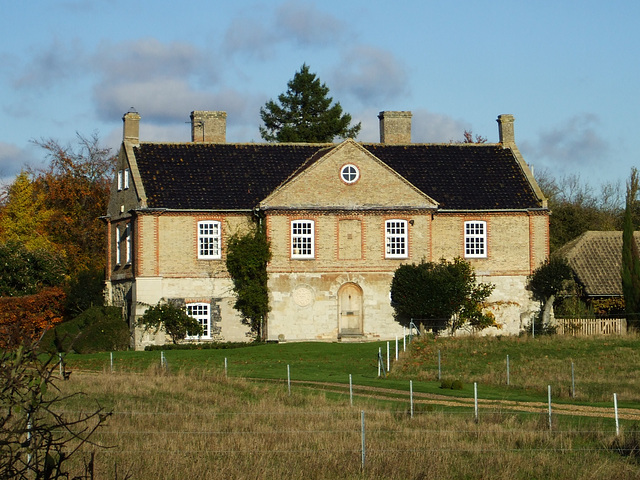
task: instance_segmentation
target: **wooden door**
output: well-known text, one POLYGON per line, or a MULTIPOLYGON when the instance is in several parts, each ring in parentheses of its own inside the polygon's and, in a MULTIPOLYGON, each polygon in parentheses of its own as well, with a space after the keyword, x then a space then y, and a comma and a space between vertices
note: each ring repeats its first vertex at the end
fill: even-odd
POLYGON ((338 294, 339 300, 339 336, 357 336, 363 334, 362 289, 357 285, 349 282, 341 287, 338 294))

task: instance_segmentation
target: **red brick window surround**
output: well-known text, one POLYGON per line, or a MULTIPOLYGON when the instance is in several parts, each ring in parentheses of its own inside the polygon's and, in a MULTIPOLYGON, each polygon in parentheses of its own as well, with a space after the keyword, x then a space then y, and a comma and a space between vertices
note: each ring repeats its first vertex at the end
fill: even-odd
POLYGON ((221 221, 216 221, 208 220, 206 221, 199 221, 197 226, 198 252, 198 259, 203 259, 207 260, 212 259, 221 259, 221 221))
POLYGON ((408 258, 408 229, 406 220, 396 219, 392 219, 385 222, 385 258, 408 258))
POLYGON ((312 220, 295 220, 291 222, 291 259, 310 259, 314 258, 315 236, 315 222, 312 220))
POLYGON ((485 221, 475 221, 465 221, 464 226, 464 248, 465 258, 487 258, 487 225, 485 221))

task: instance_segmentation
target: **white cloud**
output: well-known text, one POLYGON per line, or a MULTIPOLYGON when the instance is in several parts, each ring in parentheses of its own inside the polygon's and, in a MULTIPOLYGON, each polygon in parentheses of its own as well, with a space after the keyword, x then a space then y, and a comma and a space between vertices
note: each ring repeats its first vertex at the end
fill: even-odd
POLYGON ((75 42, 63 42, 55 38, 50 44, 32 54, 29 61, 24 65, 18 68, 12 82, 16 89, 50 88, 60 81, 75 77, 84 62, 85 54, 82 48, 75 42))
POLYGON ((43 159, 37 159, 34 155, 35 146, 30 146, 24 149, 22 149, 15 145, 10 143, 0 142, 0 185, 6 185, 12 182, 18 173, 22 170, 31 167, 40 169, 43 165, 43 159))
POLYGON ((163 43, 154 38, 146 38, 117 44, 104 43, 98 48, 93 58, 94 68, 100 72, 106 81, 113 82, 136 81, 160 78, 184 78, 198 73, 207 61, 207 57, 198 49, 192 45, 182 42, 163 43))
POLYGON ((413 142, 420 143, 447 143, 451 141, 460 141, 463 137, 464 131, 470 129, 468 122, 453 118, 447 115, 435 113, 424 109, 413 110, 412 125, 412 134, 413 142))
POLYGON ((285 40, 292 40, 301 45, 316 45, 339 44, 344 37, 347 30, 345 23, 333 15, 322 12, 312 3, 295 0, 289 0, 279 6, 276 13, 275 28, 285 40))
POLYGON ((408 91, 408 76, 404 65, 390 52, 370 46, 360 46, 348 50, 343 55, 340 62, 336 67, 333 73, 332 85, 337 91, 351 94, 363 104, 382 103, 404 97, 408 91))
POLYGON ((609 148, 609 144, 598 132, 599 119, 596 114, 584 113, 572 117, 560 124, 540 132, 535 140, 521 143, 522 151, 533 161, 551 167, 555 170, 565 173, 581 168, 598 165, 605 156, 609 148))
POLYGON ((229 56, 240 54, 261 60, 266 60, 275 57, 279 48, 288 45, 299 47, 321 48, 329 46, 341 45, 350 33, 346 24, 336 16, 319 10, 313 3, 296 0, 289 0, 270 10, 263 8, 255 8, 250 11, 245 11, 242 16, 232 19, 224 36, 223 51, 229 56))
POLYGON ((95 91, 95 98, 100 116, 106 119, 112 119, 123 114, 133 106, 142 115, 159 123, 177 121, 188 117, 190 111, 199 109, 204 105, 216 105, 216 96, 210 93, 194 90, 185 80, 173 79, 157 79, 147 81, 107 84, 99 84, 95 91))

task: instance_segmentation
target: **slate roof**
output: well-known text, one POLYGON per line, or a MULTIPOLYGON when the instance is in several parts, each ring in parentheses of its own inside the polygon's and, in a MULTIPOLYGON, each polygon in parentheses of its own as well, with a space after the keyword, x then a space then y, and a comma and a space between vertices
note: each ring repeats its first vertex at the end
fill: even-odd
MULTIPOLYGON (((566 258, 569 264, 574 270, 585 289, 585 293, 590 296, 623 296, 621 275, 622 253, 622 231, 587 231, 555 252, 554 255, 558 255, 566 258)), ((634 237, 638 245, 640 239, 640 232, 635 232, 634 237)))
MULTIPOLYGON (((147 207, 192 210, 215 210, 252 209, 301 167, 305 168, 337 145, 331 144, 224 144, 202 143, 143 143, 133 149, 147 197, 147 207)), ((438 202, 441 209, 468 210, 488 210, 501 209, 512 210, 540 208, 540 203, 511 151, 499 145, 403 145, 363 144, 364 148, 386 164, 424 193, 438 202)))
POLYGON ((468 210, 521 209, 540 208, 540 203, 511 151, 499 145, 443 145, 439 144, 425 145, 417 144, 397 145, 373 144, 363 146, 427 195, 439 202, 440 209, 468 210))

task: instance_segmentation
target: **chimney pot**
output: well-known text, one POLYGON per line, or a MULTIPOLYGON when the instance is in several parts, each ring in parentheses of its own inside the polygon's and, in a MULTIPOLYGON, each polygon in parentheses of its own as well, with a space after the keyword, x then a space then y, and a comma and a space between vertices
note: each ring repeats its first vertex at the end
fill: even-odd
POLYGON ((226 143, 226 112, 222 111, 192 111, 190 116, 191 120, 191 132, 192 142, 201 142, 226 143))
POLYGON ((380 142, 387 144, 406 144, 411 143, 411 125, 412 113, 409 111, 383 111, 379 113, 378 117, 380 121, 380 142))

